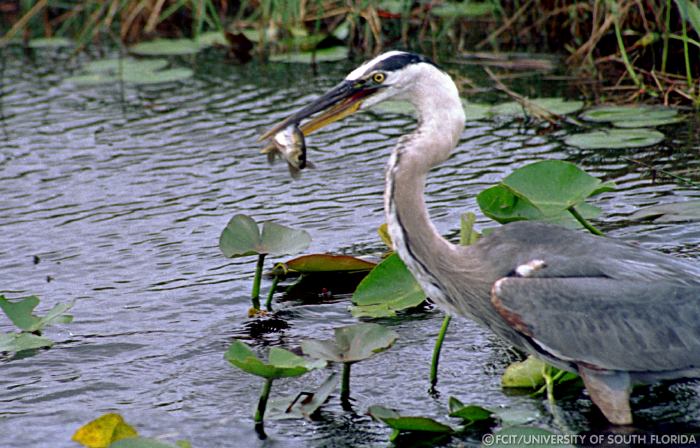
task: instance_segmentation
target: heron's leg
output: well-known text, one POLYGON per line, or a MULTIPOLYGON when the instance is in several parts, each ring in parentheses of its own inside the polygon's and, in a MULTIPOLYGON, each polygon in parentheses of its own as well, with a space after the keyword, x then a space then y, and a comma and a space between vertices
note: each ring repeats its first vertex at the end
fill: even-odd
POLYGON ((618 425, 628 425, 632 423, 632 415, 629 402, 631 387, 630 379, 628 374, 623 372, 598 371, 579 366, 579 373, 592 400, 611 423, 618 425))

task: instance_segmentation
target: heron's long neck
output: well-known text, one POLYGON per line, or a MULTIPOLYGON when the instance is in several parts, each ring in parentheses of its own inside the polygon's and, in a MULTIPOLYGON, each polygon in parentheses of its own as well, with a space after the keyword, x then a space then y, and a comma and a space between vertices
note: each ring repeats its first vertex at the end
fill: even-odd
POLYGON ((387 167, 386 177, 385 208, 389 230, 397 253, 421 284, 427 294, 434 298, 441 292, 431 287, 439 285, 439 274, 433 271, 451 258, 456 252, 455 246, 442 237, 431 222, 425 203, 424 190, 427 173, 435 165, 447 159, 451 151, 456 145, 464 125, 464 117, 460 101, 455 88, 451 90, 448 85, 444 91, 433 89, 429 95, 420 96, 418 101, 414 102, 419 116, 419 125, 414 133, 401 139, 393 151, 387 167))

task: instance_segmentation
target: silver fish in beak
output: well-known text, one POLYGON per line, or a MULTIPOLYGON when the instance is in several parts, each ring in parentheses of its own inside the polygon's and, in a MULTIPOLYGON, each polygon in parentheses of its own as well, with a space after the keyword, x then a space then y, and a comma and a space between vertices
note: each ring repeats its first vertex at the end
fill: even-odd
POLYGON ((300 177, 301 170, 308 166, 313 168, 313 164, 307 161, 305 140, 304 135, 300 128, 295 124, 291 124, 276 133, 271 140, 271 144, 265 147, 261 152, 268 155, 268 163, 273 163, 278 158, 286 160, 290 174, 295 180, 300 177))

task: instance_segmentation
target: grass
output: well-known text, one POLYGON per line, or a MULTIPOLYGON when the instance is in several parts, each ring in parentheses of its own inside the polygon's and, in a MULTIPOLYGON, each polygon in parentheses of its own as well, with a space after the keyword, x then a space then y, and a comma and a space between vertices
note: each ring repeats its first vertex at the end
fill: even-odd
POLYGON ((601 100, 614 99, 624 101, 646 100, 668 104, 688 104, 700 108, 700 9, 690 0, 649 0, 643 4, 635 0, 562 0, 555 2, 544 0, 484 0, 478 12, 455 0, 419 2, 407 0, 114 0, 16 0, 2 3, 0 17, 0 46, 12 39, 59 36, 75 38, 79 49, 104 41, 126 45, 156 37, 195 37, 207 30, 254 31, 260 41, 256 51, 261 55, 307 46, 329 45, 328 40, 314 37, 336 34, 358 55, 368 57, 388 48, 413 48, 438 59, 445 54, 455 55, 466 50, 555 52, 562 55, 571 73, 597 80, 600 89, 593 93, 601 100))

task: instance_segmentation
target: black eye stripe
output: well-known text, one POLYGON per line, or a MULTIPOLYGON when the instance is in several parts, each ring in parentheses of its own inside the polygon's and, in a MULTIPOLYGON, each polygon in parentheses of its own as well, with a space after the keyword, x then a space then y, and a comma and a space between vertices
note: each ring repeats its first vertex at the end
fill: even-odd
POLYGON ((426 57, 418 54, 405 52, 407 53, 399 53, 387 58, 368 68, 365 73, 366 74, 379 71, 380 72, 389 72, 398 70, 412 64, 421 63, 427 63, 434 66, 439 69, 441 69, 433 61, 426 57))

